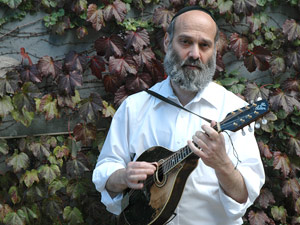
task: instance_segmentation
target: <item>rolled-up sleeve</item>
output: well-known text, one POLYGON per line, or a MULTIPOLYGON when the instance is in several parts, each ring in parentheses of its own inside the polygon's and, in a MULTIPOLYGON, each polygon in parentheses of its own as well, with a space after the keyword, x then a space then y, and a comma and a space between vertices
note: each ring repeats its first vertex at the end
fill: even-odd
POLYGON ((262 187, 265 181, 265 175, 263 165, 261 161, 260 155, 256 140, 253 133, 247 131, 245 136, 241 135, 239 130, 238 133, 232 136, 234 147, 231 151, 236 151, 236 156, 231 160, 236 161, 238 157, 239 162, 237 162, 237 168, 241 174, 244 180, 248 193, 248 198, 246 202, 241 204, 237 202, 230 197, 224 193, 224 191, 220 187, 219 196, 221 201, 227 214, 229 218, 237 219, 243 216, 250 205, 252 205, 256 198, 259 196, 261 187, 262 187))
POLYGON ((100 154, 97 161, 95 168, 93 172, 92 180, 96 188, 101 194, 101 201, 106 207, 109 212, 116 214, 121 214, 121 207, 122 193, 112 198, 107 191, 105 187, 108 179, 115 171, 125 168, 127 164, 130 160, 130 155, 128 151, 128 143, 127 139, 128 133, 127 122, 128 118, 126 102, 120 106, 113 119, 108 133, 100 154))

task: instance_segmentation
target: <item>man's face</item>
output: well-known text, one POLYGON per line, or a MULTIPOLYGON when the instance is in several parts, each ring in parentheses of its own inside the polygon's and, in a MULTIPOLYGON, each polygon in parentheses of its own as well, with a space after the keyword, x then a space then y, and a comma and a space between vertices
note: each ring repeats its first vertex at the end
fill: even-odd
POLYGON ((166 36, 165 43, 167 47, 167 53, 164 62, 165 71, 174 83, 184 90, 196 92, 203 89, 212 79, 215 72, 216 64, 216 49, 214 40, 216 33, 216 25, 212 18, 205 13, 197 11, 190 11, 179 16, 176 20, 175 24, 174 37, 171 44, 168 36, 166 36))
POLYGON ((214 75, 216 67, 216 50, 208 61, 206 65, 199 60, 195 60, 191 57, 186 58, 185 60, 181 60, 181 59, 175 50, 170 45, 164 60, 164 67, 165 71, 173 82, 182 89, 188 91, 196 92, 205 88, 205 87, 212 79, 214 75), (192 70, 191 67, 195 67, 192 70))

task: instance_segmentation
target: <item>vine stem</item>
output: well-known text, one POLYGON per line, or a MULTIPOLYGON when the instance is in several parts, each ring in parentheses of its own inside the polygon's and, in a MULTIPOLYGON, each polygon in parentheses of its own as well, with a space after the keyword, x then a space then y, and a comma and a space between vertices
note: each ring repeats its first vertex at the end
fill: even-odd
POLYGON ((0 36, 0 40, 5 37, 16 31, 28 26, 32 25, 44 19, 42 18, 39 19, 35 21, 31 22, 30 22, 26 24, 19 26, 18 26, 6 33, 0 36))

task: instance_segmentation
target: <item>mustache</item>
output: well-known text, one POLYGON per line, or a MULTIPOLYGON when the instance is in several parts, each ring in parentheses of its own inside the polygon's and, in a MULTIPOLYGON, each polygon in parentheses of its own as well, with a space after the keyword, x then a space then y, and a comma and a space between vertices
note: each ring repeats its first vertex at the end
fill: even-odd
POLYGON ((200 69, 204 69, 205 67, 205 65, 200 61, 202 60, 197 59, 199 60, 196 60, 192 58, 188 58, 181 63, 181 67, 188 66, 192 66, 196 67, 200 69))

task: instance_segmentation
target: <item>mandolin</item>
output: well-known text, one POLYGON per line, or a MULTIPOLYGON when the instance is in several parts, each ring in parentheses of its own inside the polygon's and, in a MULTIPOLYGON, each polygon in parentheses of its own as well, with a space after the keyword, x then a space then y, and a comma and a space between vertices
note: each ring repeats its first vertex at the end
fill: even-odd
MULTIPOLYGON (((196 167, 198 163, 198 158, 187 145, 179 150, 174 152, 160 146, 155 146, 147 150, 138 157, 137 161, 158 162, 158 164, 156 172, 145 180, 143 189, 138 190, 134 189, 126 189, 122 201, 122 214, 129 225, 161 225, 169 221, 173 214, 181 197, 186 181, 189 175, 196 167)), ((267 113, 269 109, 267 100, 261 100, 229 113, 224 120, 216 125, 214 129, 220 132, 227 130, 234 132, 248 125, 252 122, 260 118, 267 113)))

